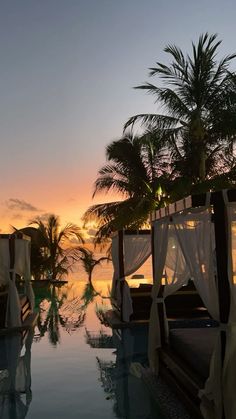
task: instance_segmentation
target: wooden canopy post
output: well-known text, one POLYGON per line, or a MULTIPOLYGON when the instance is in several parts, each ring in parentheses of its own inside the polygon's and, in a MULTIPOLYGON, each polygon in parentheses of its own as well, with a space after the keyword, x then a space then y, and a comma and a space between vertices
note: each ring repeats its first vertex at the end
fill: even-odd
MULTIPOLYGON (((220 323, 224 325, 228 323, 229 314, 230 310, 230 287, 228 275, 228 224, 227 211, 222 192, 216 192, 212 194, 212 201, 214 212, 215 241, 216 243, 216 261, 217 265, 218 293, 219 305, 220 319, 220 323)), ((225 329, 220 331, 221 339, 221 360, 222 368, 224 361, 225 357, 226 343, 226 333, 225 329)), ((224 403, 223 408, 222 419, 225 419, 224 403)))
MULTIPOLYGON (((123 242, 124 238, 124 234, 123 230, 119 230, 118 233, 118 243, 119 261, 119 280, 122 278, 124 278, 124 247, 123 242)), ((120 284, 121 298, 121 305, 120 309, 121 321, 123 321, 123 295, 124 281, 122 280, 120 284)))
MULTIPOLYGON (((161 346, 164 345, 165 341, 165 325, 164 306, 164 302, 157 302, 158 312, 159 318, 160 330, 161 346)), ((155 263, 155 253, 154 234, 154 227, 152 224, 151 235, 152 257, 152 262, 153 280, 155 277, 155 268, 156 270, 155 263)), ((158 294, 158 298, 162 299, 163 297, 163 287, 161 283, 160 289, 158 294)), ((154 285, 154 280, 153 283, 154 285)))
POLYGON ((15 237, 16 236, 13 235, 9 236, 9 250, 10 268, 10 279, 13 280, 13 272, 15 261, 15 237))
POLYGON ((212 194, 212 201, 214 212, 214 222, 215 232, 216 252, 217 273, 218 281, 218 294, 219 302, 220 318, 220 322, 226 324, 228 321, 230 306, 230 286, 228 276, 228 227, 226 207, 224 201, 223 197, 222 192, 216 192, 212 194))

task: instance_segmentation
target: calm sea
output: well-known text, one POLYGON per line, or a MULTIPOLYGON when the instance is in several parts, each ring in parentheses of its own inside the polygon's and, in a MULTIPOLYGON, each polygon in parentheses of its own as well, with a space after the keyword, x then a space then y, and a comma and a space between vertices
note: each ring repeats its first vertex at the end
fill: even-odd
MULTIPOLYGON (((112 280, 113 272, 113 267, 111 262, 104 261, 94 269, 93 275, 93 279, 98 280, 112 280)), ((78 263, 73 266, 73 271, 69 274, 68 279, 73 280, 82 280, 80 279, 86 280, 87 276, 82 266, 82 264, 78 263)), ((150 256, 143 266, 137 271, 134 273, 142 274, 146 277, 144 282, 147 282, 146 279, 149 281, 152 277, 151 257, 150 256)), ((95 254, 95 258, 98 259, 102 257, 106 256, 106 253, 96 252, 95 254)), ((132 283, 135 287, 135 282, 133 279, 132 283)))

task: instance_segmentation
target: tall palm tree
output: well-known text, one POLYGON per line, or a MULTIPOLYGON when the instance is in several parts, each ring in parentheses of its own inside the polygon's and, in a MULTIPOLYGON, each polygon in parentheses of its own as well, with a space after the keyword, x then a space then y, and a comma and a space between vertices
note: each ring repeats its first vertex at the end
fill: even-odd
POLYGON ((53 279, 61 278, 62 275, 67 275, 72 266, 78 259, 78 248, 71 245, 71 240, 76 239, 79 243, 84 242, 80 228, 76 225, 72 224, 68 224, 63 228, 61 230, 59 219, 56 215, 50 214, 45 221, 39 217, 31 221, 31 224, 36 224, 38 232, 41 238, 41 247, 43 247, 45 259, 44 266, 44 271, 47 271, 48 276, 53 279))
POLYGON ((150 132, 141 137, 134 136, 127 134, 119 140, 113 142, 107 146, 106 151, 107 163, 99 170, 98 177, 95 183, 95 188, 93 196, 101 192, 109 193, 111 191, 119 194, 123 200, 91 206, 85 213, 83 217, 85 221, 96 219, 98 223, 97 241, 101 240, 101 238, 109 236, 112 232, 124 228, 138 228, 142 226, 147 222, 150 212, 157 208, 163 198, 163 190, 168 182, 169 174, 169 161, 161 142, 156 141, 156 136, 150 132))
POLYGON ((31 262, 30 260, 31 273, 35 280, 39 280, 44 273, 45 268, 45 264, 47 264, 47 259, 48 259, 43 250, 45 242, 40 232, 37 228, 30 226, 25 227, 20 229, 18 229, 13 226, 12 227, 13 231, 16 232, 20 232, 30 237, 31 239, 31 262))
POLYGON ((231 54, 217 61, 217 54, 221 41, 216 40, 217 36, 206 33, 199 37, 198 44, 192 44, 192 54, 184 56, 180 48, 174 45, 168 45, 164 50, 170 57, 172 61, 169 65, 158 62, 150 71, 149 76, 159 76, 159 85, 146 83, 136 88, 145 90, 155 96, 155 101, 163 106, 163 114, 141 114, 131 117, 125 125, 124 130, 138 122, 144 126, 162 133, 161 137, 168 149, 172 158, 172 166, 176 175, 188 176, 194 184, 210 178, 216 174, 223 173, 235 167, 235 158, 233 154, 233 146, 236 136, 236 80, 235 73, 230 71, 231 64, 236 54, 231 54))

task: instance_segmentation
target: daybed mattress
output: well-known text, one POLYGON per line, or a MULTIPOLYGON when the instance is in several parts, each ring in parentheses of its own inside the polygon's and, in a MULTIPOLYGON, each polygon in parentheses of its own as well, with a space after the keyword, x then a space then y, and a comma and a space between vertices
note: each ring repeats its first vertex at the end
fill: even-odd
POLYGON ((201 379, 206 380, 209 374, 209 368, 211 356, 213 352, 214 347, 217 337, 217 333, 220 333, 218 328, 207 327, 209 328, 198 328, 170 329, 169 339, 170 349, 183 360, 193 371, 199 375, 201 379))

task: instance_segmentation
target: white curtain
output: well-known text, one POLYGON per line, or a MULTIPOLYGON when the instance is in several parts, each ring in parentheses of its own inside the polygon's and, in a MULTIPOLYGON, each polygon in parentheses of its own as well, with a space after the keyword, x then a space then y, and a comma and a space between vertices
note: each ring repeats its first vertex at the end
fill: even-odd
POLYGON ((212 232, 211 213, 208 208, 201 208, 184 214, 178 214, 173 216, 173 223, 176 229, 177 236, 185 259, 191 276, 202 299, 209 312, 214 319, 219 320, 219 314, 218 297, 213 256, 214 251, 213 246, 214 241, 212 237, 212 232))
POLYGON ((117 305, 122 308, 122 319, 127 322, 129 321, 130 317, 133 312, 132 305, 132 299, 131 299, 129 287, 124 277, 120 277, 119 260, 119 238, 117 234, 112 240, 112 260, 114 272, 113 271, 112 290, 111 294, 117 305), (123 285, 123 291, 120 290, 123 285))
POLYGON ((187 283, 190 276, 189 270, 187 266, 186 261, 183 255, 180 244, 177 237, 176 231, 173 225, 169 224, 169 230, 168 243, 166 260, 165 265, 165 278, 166 278, 163 296, 165 298, 170 295, 174 293, 183 285, 187 283))
POLYGON ((236 323, 236 203, 227 203, 228 226, 229 237, 228 248, 228 252, 229 256, 228 263, 228 275, 230 283, 231 297, 230 322, 236 323))
POLYGON ((6 327, 17 327, 21 326, 21 306, 19 296, 15 282, 15 275, 17 274, 24 277, 25 283, 25 291, 30 303, 32 312, 34 308, 34 295, 30 279, 31 279, 30 264, 30 241, 21 239, 15 239, 15 260, 13 269, 10 269, 9 239, 3 238, 0 241, 0 283, 6 284, 8 288, 8 297, 6 319, 6 327))
POLYGON ((228 225, 228 276, 230 285, 231 297, 230 313, 226 333, 226 350, 223 369, 223 383, 222 383, 225 414, 226 419, 235 419, 236 415, 236 400, 235 396, 236 382, 236 203, 226 202, 227 207, 228 225))
POLYGON ((155 221, 153 225, 154 233, 154 253, 153 257, 154 269, 153 285, 152 290, 152 304, 150 313, 149 330, 148 350, 149 362, 150 366, 153 371, 157 371, 158 367, 158 357, 157 350, 161 345, 160 331, 160 327, 158 309, 157 302, 158 304, 158 295, 160 288, 166 259, 168 243, 168 238, 169 220, 162 220, 158 221, 155 221))
MULTIPOLYGON (((219 320, 219 307, 215 266, 214 231, 211 220, 211 211, 205 207, 203 208, 193 209, 186 213, 174 215, 173 220, 176 230, 177 236, 191 276, 202 299, 209 312, 214 319, 219 320)), ((221 356, 220 333, 211 358, 210 372, 204 388, 199 395, 202 400, 201 405, 201 410, 205 419, 221 419, 222 402, 221 393, 221 356)))
POLYGON ((221 364, 221 344, 220 333, 212 359, 209 379, 207 380, 203 394, 207 396, 212 402, 212 409, 207 409, 204 404, 204 398, 202 405, 202 411, 205 419, 222 419, 222 401, 224 406, 225 418, 228 419, 235 419, 236 415, 236 400, 235 396, 236 382, 236 306, 236 203, 228 202, 227 194, 223 192, 225 198, 225 202, 227 210, 228 228, 228 277, 230 285, 231 300, 228 324, 223 327, 226 334, 226 347, 223 368, 223 370, 221 364))
MULTIPOLYGON (((151 253, 151 234, 146 235, 144 234, 127 235, 126 236, 124 232, 123 241, 124 267, 124 276, 130 275, 136 271, 147 259, 151 253)), ((129 286, 125 278, 119 278, 119 245, 118 234, 112 238, 112 259, 114 271, 112 285, 112 297, 115 298, 119 306, 123 305, 122 306, 122 316, 124 321, 128 322, 133 311, 132 304, 132 299, 131 299, 129 286), (121 294, 121 283, 122 281, 123 291, 121 296, 121 294)))
POLYGON ((124 264, 125 276, 131 275, 141 267, 151 254, 151 234, 147 234, 125 235, 124 233, 124 264))
POLYGON ((35 299, 33 290, 31 282, 30 257, 31 247, 31 243, 29 240, 17 239, 15 241, 15 258, 14 269, 16 273, 24 278, 25 286, 25 293, 27 296, 29 300, 32 312, 34 309, 35 299))
POLYGON ((113 272, 112 287, 111 294, 112 298, 115 298, 116 296, 116 290, 117 282, 119 279, 119 241, 118 234, 116 234, 112 239, 112 245, 111 252, 113 268, 113 272))

